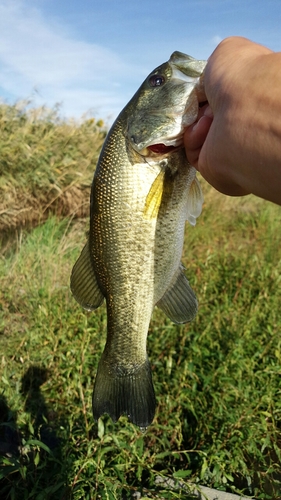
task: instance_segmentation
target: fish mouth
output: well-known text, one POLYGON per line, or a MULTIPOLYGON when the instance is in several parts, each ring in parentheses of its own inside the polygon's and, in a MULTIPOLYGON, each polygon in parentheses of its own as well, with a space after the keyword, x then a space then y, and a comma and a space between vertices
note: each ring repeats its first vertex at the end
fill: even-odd
POLYGON ((164 157, 179 150, 179 149, 183 147, 183 135, 182 135, 168 139, 163 139, 156 143, 151 144, 151 143, 146 144, 144 147, 140 148, 140 147, 135 149, 143 156, 154 156, 152 157, 159 156, 164 157))
POLYGON ((168 146, 163 143, 158 143, 160 144, 154 144, 147 147, 147 149, 153 153, 161 155, 161 156, 172 152, 178 149, 180 147, 171 145, 168 146))
MULTIPOLYGON (((181 134, 182 135, 168 139, 163 139, 163 142, 161 142, 154 144, 147 145, 143 150, 144 152, 148 150, 155 154, 160 155, 165 155, 173 152, 178 150, 178 149, 183 147, 183 135, 181 134)), ((205 100, 201 102, 199 102, 199 108, 201 108, 209 103, 205 100)))

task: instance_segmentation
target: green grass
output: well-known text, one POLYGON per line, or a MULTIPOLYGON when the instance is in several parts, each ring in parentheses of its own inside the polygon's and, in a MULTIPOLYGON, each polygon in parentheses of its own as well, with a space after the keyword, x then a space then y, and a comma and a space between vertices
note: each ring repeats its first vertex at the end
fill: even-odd
POLYGON ((281 491, 281 339, 280 335, 281 271, 281 249, 280 222, 281 208, 253 197, 230 199, 207 189, 205 208, 195 229, 188 226, 183 260, 191 283, 198 296, 200 307, 196 320, 189 325, 175 326, 156 308, 150 325, 148 345, 157 399, 156 418, 144 434, 124 417, 115 424, 105 415, 96 425, 91 414, 91 397, 97 364, 105 342, 106 314, 104 306, 94 313, 84 312, 74 300, 69 292, 69 278, 72 267, 86 238, 88 221, 73 222, 51 218, 44 224, 11 240, 0 260, 1 285, 0 292, 0 405, 1 499, 110 499, 133 498, 133 493, 139 491, 147 498, 188 498, 183 486, 190 482, 228 491, 242 491, 257 498, 280 499, 281 491), (155 483, 158 476, 178 481, 179 488, 172 491, 163 483, 155 483))

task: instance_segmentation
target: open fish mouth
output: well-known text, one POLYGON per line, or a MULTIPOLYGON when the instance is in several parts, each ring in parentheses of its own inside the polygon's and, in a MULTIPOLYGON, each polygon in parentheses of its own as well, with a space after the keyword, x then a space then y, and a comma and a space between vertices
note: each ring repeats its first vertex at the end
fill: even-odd
POLYGON ((160 142, 155 144, 151 144, 142 149, 139 153, 142 157, 151 158, 164 158, 173 153, 176 152, 183 147, 183 141, 177 141, 177 143, 173 145, 174 144, 165 144, 164 142, 160 142))
POLYGON ((182 141, 177 141, 173 144, 166 144, 163 142, 148 145, 140 151, 139 152, 140 155, 144 157, 159 158, 167 157, 167 156, 176 152, 183 147, 183 141, 181 140, 182 141))
POLYGON ((175 138, 175 137, 171 139, 163 139, 163 140, 153 144, 149 144, 144 148, 140 151, 139 151, 141 155, 145 156, 149 156, 152 154, 153 156, 157 155, 158 156, 164 156, 172 153, 177 151, 181 148, 183 147, 183 137, 182 135, 175 138))
POLYGON ((155 144, 150 146, 149 145, 147 149, 157 154, 166 154, 171 152, 178 148, 174 147, 176 146, 166 146, 165 144, 161 143, 159 144, 155 144))
POLYGON ((156 154, 163 155, 173 152, 177 150, 178 150, 179 146, 175 146, 171 145, 168 146, 162 143, 158 143, 160 144, 155 144, 147 147, 148 150, 156 154))
MULTIPOLYGON (((164 141, 156 144, 152 144, 147 146, 146 149, 156 154, 163 155, 176 151, 181 147, 183 147, 183 137, 181 134, 180 136, 165 140, 164 141)), ((199 102, 199 108, 200 108, 208 104, 208 101, 204 100, 205 101, 199 102)))

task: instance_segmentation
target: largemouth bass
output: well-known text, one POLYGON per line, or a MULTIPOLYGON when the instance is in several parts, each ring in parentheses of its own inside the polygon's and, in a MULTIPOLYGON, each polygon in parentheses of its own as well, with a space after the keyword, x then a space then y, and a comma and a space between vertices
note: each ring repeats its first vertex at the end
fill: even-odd
POLYGON ((206 62, 196 60, 180 52, 174 52, 168 61, 154 70, 146 79, 133 97, 117 118, 106 138, 93 179, 91 194, 90 229, 88 240, 72 270, 71 289, 75 298, 85 309, 93 310, 100 306, 105 297, 107 309, 107 341, 98 367, 93 394, 93 413, 96 420, 106 412, 115 421, 124 413, 132 422, 143 428, 147 427, 153 420, 156 404, 151 372, 146 350, 147 335, 152 312, 155 305, 164 311, 173 322, 184 323, 192 320, 197 313, 197 299, 183 271, 181 260, 186 219, 193 225, 201 211, 203 198, 196 176, 196 171, 187 161, 183 147, 183 129, 197 119, 198 103, 203 92, 202 75, 206 62))

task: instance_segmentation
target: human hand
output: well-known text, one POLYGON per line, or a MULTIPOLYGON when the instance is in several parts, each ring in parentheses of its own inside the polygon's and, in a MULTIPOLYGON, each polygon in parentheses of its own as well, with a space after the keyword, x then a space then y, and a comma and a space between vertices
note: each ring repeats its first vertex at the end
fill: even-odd
POLYGON ((276 96, 280 96, 281 76, 281 54, 274 53, 267 48, 240 37, 232 37, 221 42, 209 59, 205 69, 204 80, 205 99, 207 103, 200 108, 196 123, 186 129, 184 139, 187 157, 190 163, 198 169, 206 180, 224 194, 234 195, 244 195, 251 192, 281 204, 281 156, 280 152, 281 126, 280 118, 281 98, 273 100, 274 91, 276 87, 276 96), (276 124, 276 134, 270 134, 274 119, 276 124), (274 175, 279 182, 279 190, 274 184, 274 175))

